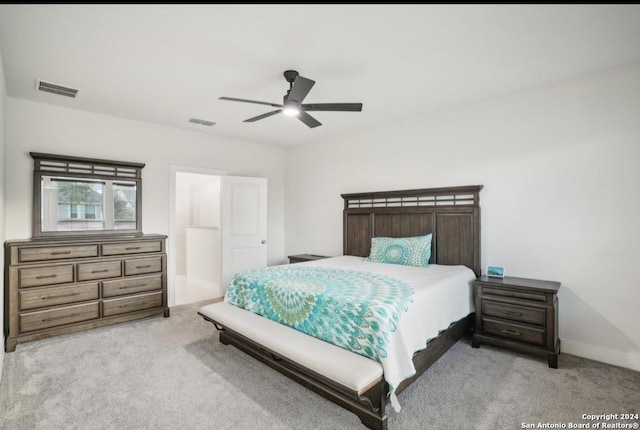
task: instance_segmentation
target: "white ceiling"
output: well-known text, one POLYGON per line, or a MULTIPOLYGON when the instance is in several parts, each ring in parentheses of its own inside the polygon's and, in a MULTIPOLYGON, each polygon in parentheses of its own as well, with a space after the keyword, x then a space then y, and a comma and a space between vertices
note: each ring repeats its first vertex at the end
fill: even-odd
POLYGON ((640 5, 534 5, 388 5, 283 5, 220 5, 4 5, 0 5, 0 45, 8 96, 158 124, 282 146, 329 139, 450 106, 472 102, 629 65, 640 63, 640 5), (317 81, 304 103, 363 102, 363 112, 313 112, 313 116, 324 124, 312 130, 296 119, 278 115, 250 124, 242 120, 271 111, 273 107, 217 100, 223 96, 279 103, 289 87, 282 74, 286 69, 298 70, 302 76, 317 81), (36 79, 80 89, 76 99, 35 91, 36 79), (187 122, 192 116, 217 122, 212 128, 187 122))

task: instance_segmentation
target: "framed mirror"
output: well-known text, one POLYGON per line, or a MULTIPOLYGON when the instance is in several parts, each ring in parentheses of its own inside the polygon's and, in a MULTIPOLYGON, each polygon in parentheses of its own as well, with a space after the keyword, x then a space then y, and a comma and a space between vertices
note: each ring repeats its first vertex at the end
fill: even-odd
POLYGON ((33 238, 83 235, 112 234, 132 235, 142 233, 141 216, 141 200, 142 196, 141 171, 145 164, 37 153, 31 152, 34 163, 33 204, 33 238))

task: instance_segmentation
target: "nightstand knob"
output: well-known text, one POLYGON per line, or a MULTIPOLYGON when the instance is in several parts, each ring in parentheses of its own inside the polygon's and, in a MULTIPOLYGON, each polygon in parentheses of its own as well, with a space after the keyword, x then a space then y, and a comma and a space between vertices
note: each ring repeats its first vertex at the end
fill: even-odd
POLYGON ((502 333, 513 335, 519 336, 523 335, 521 333, 509 330, 504 329, 500 331, 504 332, 502 333))

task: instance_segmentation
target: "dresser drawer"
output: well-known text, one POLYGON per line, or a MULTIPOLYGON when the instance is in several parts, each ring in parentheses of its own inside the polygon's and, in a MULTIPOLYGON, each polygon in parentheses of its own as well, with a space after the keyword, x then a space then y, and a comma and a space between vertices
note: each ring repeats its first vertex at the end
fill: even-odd
POLYGON ((162 275, 158 274, 158 275, 129 278, 107 281, 102 282, 103 286, 102 294, 104 298, 135 293, 162 289, 162 275))
POLYGON ((125 269, 125 276, 135 275, 140 274, 160 272, 162 271, 162 256, 155 256, 150 258, 130 259, 124 261, 125 269))
POLYGON ((98 244, 94 244, 90 245, 61 246, 41 247, 19 248, 18 255, 19 262, 25 262, 40 261, 64 259, 90 257, 98 257, 98 244))
POLYGON ((69 283, 73 282, 73 264, 64 264, 64 265, 29 267, 23 267, 18 269, 19 277, 19 287, 30 287, 55 284, 69 283))
POLYGON ((118 277, 122 276, 121 260, 112 260, 110 261, 99 262, 81 263, 77 264, 77 277, 78 281, 90 280, 107 278, 118 277))
POLYGON ((148 241, 130 242, 122 243, 102 244, 102 255, 106 256, 115 255, 134 254, 139 253, 162 252, 162 243, 161 239, 156 241, 148 241))
POLYGON ((65 286, 55 287, 35 288, 27 290, 23 290, 19 291, 19 296, 20 310, 26 310, 53 306, 91 300, 97 300, 99 297, 99 286, 96 281, 95 283, 91 283, 65 286))
POLYGON ((482 314, 511 320, 544 326, 545 322, 545 310, 540 308, 532 308, 484 300, 482 302, 482 314))
POLYGON ((542 302, 546 302, 546 295, 541 293, 540 294, 536 293, 528 292, 517 291, 510 289, 504 289, 488 287, 484 286, 483 289, 483 295, 490 295, 502 297, 516 298, 535 301, 542 302))
POLYGON ((543 346, 545 342, 545 330, 536 328, 528 327, 516 324, 499 321, 487 318, 482 318, 483 331, 486 333, 531 344, 543 346))
POLYGON ((71 306, 63 308, 24 313, 19 314, 19 323, 21 332, 26 332, 90 320, 99 318, 99 302, 71 306))
POLYGON ((158 292, 156 293, 149 293, 131 297, 103 300, 103 315, 104 317, 115 315, 141 310, 158 307, 161 307, 163 303, 162 297, 162 292, 158 292))

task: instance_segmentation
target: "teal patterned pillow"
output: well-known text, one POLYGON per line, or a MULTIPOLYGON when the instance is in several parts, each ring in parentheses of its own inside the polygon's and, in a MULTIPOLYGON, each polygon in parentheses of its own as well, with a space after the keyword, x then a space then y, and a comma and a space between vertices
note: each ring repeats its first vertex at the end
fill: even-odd
POLYGON ((366 260, 372 262, 396 264, 424 267, 428 267, 431 254, 431 249, 432 233, 424 236, 408 237, 402 238, 376 237, 372 238, 372 242, 370 254, 366 260))

